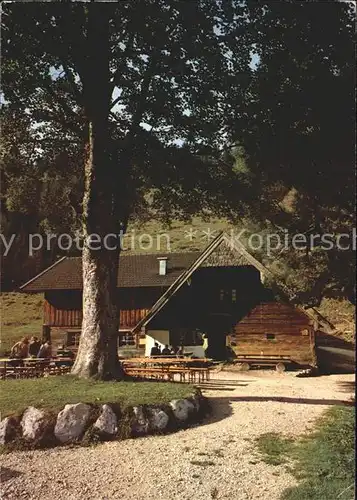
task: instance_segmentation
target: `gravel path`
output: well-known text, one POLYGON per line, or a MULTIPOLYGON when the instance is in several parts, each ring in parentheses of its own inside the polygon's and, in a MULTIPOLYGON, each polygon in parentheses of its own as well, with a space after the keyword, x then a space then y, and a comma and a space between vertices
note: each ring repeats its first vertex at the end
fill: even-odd
POLYGON ((295 484, 294 478, 286 472, 284 466, 270 466, 260 461, 253 452, 252 439, 266 432, 278 432, 288 435, 297 435, 312 427, 317 417, 332 404, 350 400, 353 390, 354 375, 337 375, 312 378, 297 378, 291 373, 278 374, 270 372, 253 371, 244 374, 223 372, 214 375, 209 387, 203 392, 213 400, 213 414, 201 425, 169 435, 127 440, 122 442, 111 442, 88 448, 59 448, 45 451, 17 452, 2 456, 3 470, 2 499, 102 500, 107 499, 138 500, 208 500, 212 498, 236 500, 278 500, 284 489, 295 484))

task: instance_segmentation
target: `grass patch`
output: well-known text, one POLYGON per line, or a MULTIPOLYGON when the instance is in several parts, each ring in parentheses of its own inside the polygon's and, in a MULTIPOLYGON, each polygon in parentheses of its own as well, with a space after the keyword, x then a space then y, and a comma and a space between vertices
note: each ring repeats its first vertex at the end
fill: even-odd
POLYGON ((286 490, 282 496, 282 500, 352 500, 354 496, 355 472, 355 413, 353 407, 335 407, 328 410, 318 422, 315 431, 307 436, 295 441, 275 433, 271 433, 260 436, 256 442, 259 452, 266 463, 277 465, 285 463, 288 458, 293 462, 290 472, 299 480, 299 484, 286 490))
POLYGON ((14 293, 0 293, 0 305, 1 317, 0 324, 1 340, 0 351, 1 355, 10 350, 13 344, 25 336, 30 336, 34 335, 40 337, 42 336, 43 313, 43 294, 25 294, 12 292, 14 293))
POLYGON ((190 396, 194 391, 193 387, 187 384, 179 384, 160 382, 107 382, 79 379, 70 375, 35 379, 7 380, 0 381, 0 405, 2 417, 12 414, 20 414, 28 405, 53 411, 59 411, 66 403, 119 403, 122 408, 142 404, 159 404, 166 403, 173 399, 178 399, 190 396))
POLYGON ((292 472, 301 481, 298 486, 288 489, 283 496, 283 500, 336 500, 352 500, 354 496, 355 472, 355 412, 353 407, 334 407, 326 412, 324 416, 319 422, 314 433, 297 443, 295 451, 295 463, 292 472))
POLYGON ((355 343, 355 307, 352 303, 345 299, 324 298, 317 309, 324 316, 336 327, 336 335, 349 342, 355 343))
POLYGON ((269 433, 261 435, 257 438, 256 442, 258 451, 262 456, 263 461, 271 465, 280 465, 286 462, 288 454, 292 451, 294 444, 293 440, 290 438, 282 436, 277 433, 269 433))

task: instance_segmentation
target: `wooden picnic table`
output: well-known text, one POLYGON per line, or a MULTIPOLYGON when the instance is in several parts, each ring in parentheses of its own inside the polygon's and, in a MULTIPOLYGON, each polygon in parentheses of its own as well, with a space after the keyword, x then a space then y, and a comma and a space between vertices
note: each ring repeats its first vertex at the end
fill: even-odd
POLYGON ((212 360, 208 358, 200 358, 196 359, 188 358, 151 357, 147 357, 143 358, 127 358, 120 361, 124 364, 139 364, 146 365, 150 364, 167 365, 178 365, 185 366, 194 365, 198 363, 207 365, 211 364, 212 360))
POLYGON ((135 376, 151 377, 166 378, 172 381, 175 374, 179 375, 181 381, 185 381, 187 375, 189 382, 194 382, 197 376, 199 381, 208 380, 209 378, 209 367, 212 361, 211 359, 206 358, 202 359, 151 357, 153 358, 146 357, 148 358, 131 358, 122 360, 123 365, 126 372, 135 376))
POLYGON ((54 356, 56 357, 46 358, 39 358, 35 357, 25 358, 0 358, 0 363, 4 363, 5 366, 8 362, 21 361, 25 364, 29 364, 40 363, 48 362, 46 363, 53 363, 62 361, 66 361, 66 362, 70 361, 74 362, 73 358, 69 357, 58 357, 54 356))
POLYGON ((27 358, 5 358, 0 358, 0 376, 5 377, 8 375, 14 374, 21 371, 22 373, 26 374, 26 369, 30 374, 35 370, 39 374, 43 373, 45 369, 58 366, 58 364, 64 362, 68 365, 69 363, 73 364, 73 359, 68 357, 34 358, 35 357, 27 358))

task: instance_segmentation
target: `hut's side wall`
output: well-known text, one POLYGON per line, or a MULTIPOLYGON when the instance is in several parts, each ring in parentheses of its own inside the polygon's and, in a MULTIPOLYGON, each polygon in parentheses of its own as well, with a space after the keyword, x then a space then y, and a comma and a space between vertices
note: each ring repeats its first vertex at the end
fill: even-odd
MULTIPOLYGON (((79 290, 62 290, 46 292, 44 306, 44 324, 51 327, 70 328, 81 327, 82 319, 82 292, 79 290)), ((120 313, 120 329, 124 330, 133 328, 147 313, 153 304, 159 297, 163 293, 160 287, 144 287, 142 288, 125 288, 118 290, 118 304, 121 308, 120 313)))
POLYGON ((80 327, 82 320, 82 304, 81 291, 73 290, 61 290, 59 291, 50 291, 45 293, 44 310, 44 324, 53 327, 65 327, 67 328, 80 327))
POLYGON ((230 342, 233 350, 240 355, 271 356, 283 356, 299 364, 315 365, 315 351, 314 347, 315 341, 314 330, 310 320, 304 313, 289 305, 276 302, 261 303, 235 325, 230 338, 230 342))

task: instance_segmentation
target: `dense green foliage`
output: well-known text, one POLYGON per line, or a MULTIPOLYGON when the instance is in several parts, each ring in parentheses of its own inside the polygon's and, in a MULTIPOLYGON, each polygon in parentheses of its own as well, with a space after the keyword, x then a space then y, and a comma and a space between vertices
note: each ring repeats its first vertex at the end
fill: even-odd
MULTIPOLYGON (((187 219, 196 214, 223 217, 238 228, 246 227, 264 234, 274 231, 313 234, 351 232, 353 224, 354 182, 354 69, 353 9, 344 2, 191 2, 156 0, 117 4, 106 8, 110 21, 110 73, 108 82, 111 98, 109 117, 112 162, 111 180, 120 197, 120 219, 161 220, 187 219), (130 154, 122 153, 128 150, 127 135, 130 131, 130 154)), ((72 232, 81 227, 84 149, 88 124, 85 112, 85 79, 95 77, 95 68, 85 66, 88 21, 86 8, 81 4, 8 4, 4 7, 2 43, 4 95, 7 103, 2 112, 3 132, 1 143, 2 209, 4 234, 19 234, 8 261, 10 280, 25 260, 27 232, 72 232)), ((354 301, 354 251, 323 250, 318 244, 316 249, 276 251, 271 257, 261 255, 296 292, 298 302, 316 304, 325 296, 342 296, 354 301)), ((55 258, 55 249, 40 257, 42 267, 55 258)), ((14 279, 19 283, 28 277, 24 269, 14 279)), ((104 5, 98 5, 98 13, 105 13, 104 5)))

